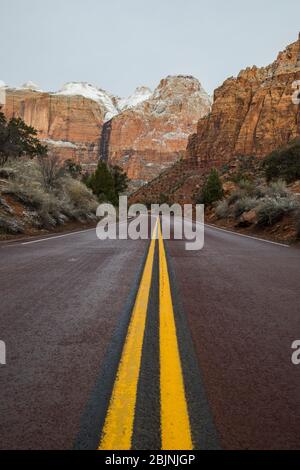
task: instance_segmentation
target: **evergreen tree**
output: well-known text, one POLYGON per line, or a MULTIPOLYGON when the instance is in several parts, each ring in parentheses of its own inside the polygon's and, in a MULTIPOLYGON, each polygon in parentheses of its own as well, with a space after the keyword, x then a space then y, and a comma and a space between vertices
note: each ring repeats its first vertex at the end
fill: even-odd
POLYGON ((214 167, 211 171, 204 185, 198 202, 202 204, 211 205, 212 203, 222 199, 223 195, 223 190, 221 181, 218 172, 214 167))
POLYGON ((81 180, 90 188, 100 201, 106 201, 110 202, 115 205, 118 204, 119 195, 127 189, 128 181, 127 175, 123 171, 120 167, 116 166, 109 167, 104 161, 99 161, 96 171, 90 175, 85 175, 81 180))
POLYGON ((274 179, 284 179, 287 183, 291 183, 299 179, 300 179, 300 139, 298 138, 292 141, 287 145, 274 151, 267 156, 263 162, 263 166, 265 174, 267 181, 270 181, 274 179))
POLYGON ((96 171, 87 178, 86 184, 90 188, 100 201, 108 201, 114 204, 116 203, 115 191, 114 184, 114 180, 112 175, 108 167, 105 162, 99 161, 96 171))
POLYGON ((116 165, 111 167, 111 171, 114 181, 115 191, 118 198, 120 194, 121 194, 125 192, 128 186, 129 179, 128 179, 127 175, 123 170, 123 169, 116 165))
POLYGON ((12 118, 7 122, 5 115, 0 111, 0 165, 4 165, 9 158, 17 158, 26 155, 31 157, 36 156, 41 156, 47 154, 47 147, 42 145, 37 137, 37 130, 30 126, 27 126, 21 118, 12 118))

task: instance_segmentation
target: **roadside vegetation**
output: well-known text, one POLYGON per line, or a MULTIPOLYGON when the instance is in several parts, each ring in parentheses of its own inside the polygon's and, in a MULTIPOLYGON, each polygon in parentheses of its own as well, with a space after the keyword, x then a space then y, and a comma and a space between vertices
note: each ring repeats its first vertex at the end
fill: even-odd
POLYGON ((298 138, 291 142, 286 146, 276 150, 266 157, 263 164, 267 181, 271 181, 275 179, 281 179, 289 183, 293 182, 300 179, 300 139, 298 138))
POLYGON ((120 167, 116 166, 110 166, 100 160, 94 173, 84 175, 83 181, 89 189, 90 188, 93 193, 97 198, 99 202, 109 202, 115 205, 118 205, 119 196, 127 190, 129 180, 126 174, 120 167))
POLYGON ((63 162, 55 152, 48 150, 47 146, 42 145, 37 136, 37 131, 32 127, 26 125, 22 119, 14 118, 7 120, 4 114, 0 112, 0 237, 11 234, 32 233, 42 230, 52 230, 64 225, 96 223, 96 208, 100 202, 110 202, 117 205, 119 196, 126 191, 128 183, 127 175, 118 166, 110 166, 100 161, 94 173, 83 173, 82 166, 73 160, 67 160, 63 162))
POLYGON ((8 235, 37 233, 42 230, 54 230, 66 225, 71 228, 79 224, 94 224, 96 220, 96 209, 99 201, 88 186, 82 180, 83 176, 81 166, 73 160, 61 161, 55 152, 49 151, 47 147, 41 144, 37 137, 37 131, 24 123, 21 119, 14 118, 8 121, 0 111, 0 236, 4 237, 8 235))
POLYGON ((32 157, 45 155, 47 152, 47 147, 41 144, 37 137, 37 132, 32 126, 27 126, 23 120, 19 118, 13 118, 8 121, 3 113, 0 111, 0 167, 6 164, 10 160, 20 158, 25 156, 32 157))
POLYGON ((73 177, 65 168, 58 165, 56 155, 46 154, 42 160, 25 158, 20 160, 9 161, 0 170, 0 233, 12 234, 25 233, 42 229, 50 230, 68 223, 78 223, 83 224, 90 223, 96 220, 95 213, 97 205, 97 200, 89 189, 79 180, 73 177))
MULTIPOLYGON (((220 197, 221 193, 217 191, 218 184, 216 174, 213 178, 215 190, 208 193, 217 195, 211 198, 206 197, 207 205, 207 212, 211 218, 224 223, 228 226, 272 231, 270 233, 278 232, 279 236, 293 239, 300 238, 300 140, 297 139, 285 147, 271 153, 261 163, 252 157, 238 159, 232 166, 226 165, 222 168, 218 177, 222 181, 223 197, 220 197)), ((203 187, 200 199, 204 200, 203 194, 207 194, 207 188, 211 185, 212 177, 210 173, 203 187)))
POLYGON ((213 168, 204 184, 199 198, 197 202, 201 204, 210 205, 215 202, 220 200, 223 196, 223 191, 222 182, 219 175, 217 169, 213 168))
POLYGON ((253 183, 246 186, 242 184, 225 199, 219 202, 215 208, 215 213, 218 219, 228 218, 234 220, 237 225, 242 226, 248 226, 254 223, 261 227, 271 226, 280 221, 285 215, 289 215, 296 212, 300 207, 299 200, 287 187, 285 183, 280 181, 269 185, 262 184, 258 185, 253 183))

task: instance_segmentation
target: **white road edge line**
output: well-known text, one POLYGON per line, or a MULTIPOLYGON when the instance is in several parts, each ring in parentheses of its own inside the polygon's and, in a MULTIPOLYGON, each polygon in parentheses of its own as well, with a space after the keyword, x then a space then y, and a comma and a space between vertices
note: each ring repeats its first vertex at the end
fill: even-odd
POLYGON ((281 243, 268 240, 256 237, 243 234, 225 229, 209 224, 205 223, 204 225, 217 230, 236 235, 242 237, 248 238, 259 241, 267 243, 276 245, 287 248, 291 248, 291 246, 286 244, 281 243))
MULTIPOLYGON (((209 224, 205 223, 204 226, 207 226, 211 228, 238 236, 247 238, 258 241, 276 245, 281 247, 290 248, 290 245, 288 245, 281 243, 268 240, 256 237, 243 234, 225 229, 209 224)), ((56 236, 49 237, 41 239, 9 245, 10 246, 23 245, 27 245, 41 242, 46 241, 53 239, 56 239, 68 236, 87 232, 96 230, 93 228, 91 229, 83 230, 60 235, 56 236)), ((194 221, 190 220, 192 221, 190 222, 196 222, 194 221)))
MULTIPOLYGON (((95 231, 95 227, 91 229, 83 230, 69 233, 56 236, 49 237, 41 239, 29 241, 27 242, 22 242, 21 245, 27 245, 41 242, 50 240, 64 237, 77 234, 83 233, 91 231, 95 231)), ((12 244, 11 246, 13 246, 12 244)))
MULTIPOLYGON (((83 233, 91 231, 95 231, 96 233, 96 227, 94 228, 72 232, 69 233, 56 236, 53 236, 36 240, 29 241, 27 242, 23 242, 16 245, 27 245, 37 243, 54 239, 56 239, 72 235, 83 233)), ((131 217, 126 221, 128 221, 135 218, 136 217, 131 217)), ((122 222, 118 225, 121 225, 125 223, 125 220, 124 222, 122 222)), ((14 246, 17 244, 13 244, 9 246, 14 246)))

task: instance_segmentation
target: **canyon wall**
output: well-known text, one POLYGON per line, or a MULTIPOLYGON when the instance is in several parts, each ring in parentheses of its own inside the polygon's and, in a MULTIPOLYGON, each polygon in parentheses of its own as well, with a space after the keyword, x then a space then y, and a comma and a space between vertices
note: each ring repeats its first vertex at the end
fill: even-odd
POLYGON ((198 119, 209 112, 211 104, 210 98, 204 90, 198 80, 189 76, 169 76, 163 79, 150 97, 138 105, 124 111, 113 118, 107 129, 109 136, 104 131, 102 139, 110 145, 102 144, 105 151, 101 157, 107 160, 112 164, 116 164, 122 167, 136 184, 140 185, 158 176, 160 172, 184 156, 189 135, 196 130, 198 119))
POLYGON ((7 118, 16 117, 21 117, 27 124, 32 126, 38 130, 38 137, 51 148, 54 148, 58 155, 63 159, 71 158, 87 167, 96 166, 99 155, 100 136, 106 112, 106 109, 98 103, 82 96, 70 96, 58 95, 30 90, 26 90, 8 89, 6 95, 6 103, 3 110, 7 118))
POLYGON ((6 103, 3 110, 7 117, 21 117, 25 122, 38 130, 38 137, 52 149, 63 159, 72 158, 88 170, 96 166, 99 158, 122 167, 137 186, 149 181, 174 162, 184 156, 189 135, 196 130, 198 120, 210 110, 210 99, 197 80, 189 76, 170 76, 162 80, 153 93, 148 87, 138 87, 130 97, 121 99, 87 83, 69 82, 58 93, 44 93, 32 81, 20 88, 6 90, 6 103))
POLYGON ((190 137, 187 149, 187 158, 194 158, 204 161, 224 162, 236 156, 252 156, 263 157, 274 149, 286 143, 300 134, 300 106, 293 103, 292 98, 295 91, 292 84, 300 78, 300 38, 280 53, 274 63, 264 68, 251 67, 241 71, 237 78, 228 78, 221 87, 215 90, 211 113, 199 121, 196 133, 190 137))
POLYGON ((161 175, 134 193, 131 197, 131 202, 159 202, 165 200, 172 202, 191 203, 196 201, 204 181, 212 167, 218 167, 222 169, 227 167, 238 168, 238 161, 246 157, 256 156, 262 158, 275 149, 286 144, 291 140, 300 136, 300 36, 299 39, 280 53, 274 63, 264 68, 254 67, 241 71, 237 78, 228 78, 215 92, 211 112, 206 116, 199 120, 196 133, 192 134, 189 138, 185 159, 173 165, 170 169, 166 169, 161 175))

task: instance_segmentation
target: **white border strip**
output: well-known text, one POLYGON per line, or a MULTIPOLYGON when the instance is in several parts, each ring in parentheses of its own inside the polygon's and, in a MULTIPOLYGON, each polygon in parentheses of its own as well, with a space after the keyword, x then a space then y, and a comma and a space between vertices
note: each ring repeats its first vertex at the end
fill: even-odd
POLYGON ((218 227, 217 226, 205 223, 205 226, 207 226, 214 229, 239 236, 242 237, 249 238, 253 240, 259 241, 275 245, 287 248, 289 248, 292 246, 285 244, 268 240, 256 237, 243 234, 218 227))
POLYGON ((91 228, 93 229, 88 229, 69 233, 56 236, 49 237, 30 241, 21 243, 21 245, 27 245, 41 242, 46 241, 53 240, 51 239, 56 239, 69 236, 72 235, 83 233, 91 231, 95 231, 95 228, 91 228))

